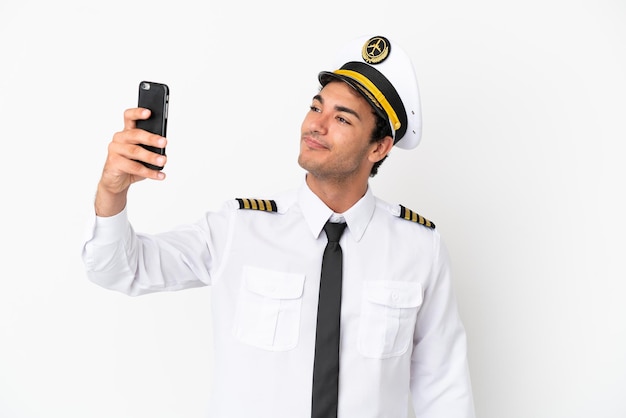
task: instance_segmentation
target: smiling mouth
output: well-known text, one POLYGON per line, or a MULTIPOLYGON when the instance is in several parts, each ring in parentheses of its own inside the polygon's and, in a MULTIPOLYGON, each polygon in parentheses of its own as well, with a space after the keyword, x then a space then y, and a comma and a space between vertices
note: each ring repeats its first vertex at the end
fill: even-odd
POLYGON ((309 148, 316 149, 328 149, 329 147, 315 138, 315 135, 308 134, 304 134, 303 136, 302 134, 302 140, 309 148))

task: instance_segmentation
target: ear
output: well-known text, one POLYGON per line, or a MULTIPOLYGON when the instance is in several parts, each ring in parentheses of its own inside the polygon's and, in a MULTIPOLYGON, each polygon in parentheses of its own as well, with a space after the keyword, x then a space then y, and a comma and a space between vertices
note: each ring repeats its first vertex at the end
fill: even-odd
POLYGON ((390 151, 393 146, 393 139, 391 136, 387 136, 373 144, 372 145, 373 147, 369 155, 370 162, 375 163, 383 159, 390 151))

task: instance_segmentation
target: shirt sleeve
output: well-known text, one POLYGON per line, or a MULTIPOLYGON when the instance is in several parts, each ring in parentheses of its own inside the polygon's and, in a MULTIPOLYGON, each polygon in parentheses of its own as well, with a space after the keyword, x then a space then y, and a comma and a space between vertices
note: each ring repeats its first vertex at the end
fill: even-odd
POLYGON ((216 231, 212 231, 209 225, 209 214, 197 223, 179 227, 167 232, 153 235, 136 233, 128 219, 127 210, 111 217, 99 217, 94 214, 89 217, 82 252, 82 259, 85 265, 88 279, 105 288, 133 296, 162 291, 172 291, 208 285, 211 283, 211 272, 215 262, 213 254, 218 252, 212 239, 221 228, 216 227, 216 231))
POLYGON ((435 254, 430 282, 424 293, 424 301, 417 318, 411 373, 411 390, 415 415, 421 418, 475 418, 472 390, 467 359, 467 349, 465 329, 459 316, 452 285, 449 257, 438 233, 434 230, 434 248, 435 254))

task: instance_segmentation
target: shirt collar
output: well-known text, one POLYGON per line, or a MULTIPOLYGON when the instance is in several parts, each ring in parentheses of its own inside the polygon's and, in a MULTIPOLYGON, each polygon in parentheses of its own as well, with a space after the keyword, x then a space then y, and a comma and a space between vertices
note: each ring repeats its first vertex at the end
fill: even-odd
MULTIPOLYGON (((298 191, 298 202, 304 217, 313 236, 318 239, 325 223, 334 215, 335 220, 336 214, 321 201, 310 189, 305 180, 298 191)), ((360 241, 373 215, 376 204, 375 198, 368 184, 366 194, 349 209, 341 215, 344 219, 351 234, 357 242, 360 241)))

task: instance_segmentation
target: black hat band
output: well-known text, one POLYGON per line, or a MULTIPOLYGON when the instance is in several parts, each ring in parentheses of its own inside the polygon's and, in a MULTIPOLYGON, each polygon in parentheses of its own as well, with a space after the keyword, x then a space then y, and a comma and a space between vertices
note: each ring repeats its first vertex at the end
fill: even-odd
POLYGON ((405 108, 399 95, 393 86, 385 76, 373 67, 367 64, 359 62, 349 62, 333 73, 351 78, 358 82, 370 92, 384 109, 396 133, 394 143, 403 137, 406 132, 408 122, 405 108))

